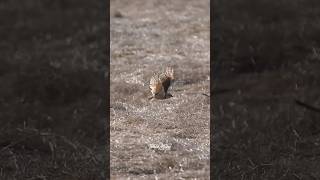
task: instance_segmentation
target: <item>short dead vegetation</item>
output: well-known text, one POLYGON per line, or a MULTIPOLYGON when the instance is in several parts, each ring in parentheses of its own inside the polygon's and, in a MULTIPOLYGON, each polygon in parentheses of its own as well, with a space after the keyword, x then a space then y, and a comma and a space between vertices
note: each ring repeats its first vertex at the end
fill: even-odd
POLYGON ((111 106, 111 173, 112 179, 125 179, 129 177, 136 179, 169 179, 190 178, 209 179, 209 97, 201 94, 209 94, 209 1, 160 1, 156 0, 148 1, 140 0, 133 3, 120 0, 111 1, 111 14, 115 14, 111 19, 111 106), (163 71, 166 66, 173 66, 176 72, 177 79, 170 91, 173 97, 163 100, 149 101, 147 97, 151 95, 148 85, 151 77, 155 72, 163 71))

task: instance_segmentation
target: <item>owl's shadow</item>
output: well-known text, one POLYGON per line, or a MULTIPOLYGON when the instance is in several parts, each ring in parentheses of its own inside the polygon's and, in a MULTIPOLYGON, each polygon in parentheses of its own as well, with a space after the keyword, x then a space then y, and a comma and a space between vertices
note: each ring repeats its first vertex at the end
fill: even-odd
POLYGON ((173 95, 169 93, 167 93, 165 97, 165 99, 169 99, 169 98, 173 97, 173 95))
MULTIPOLYGON (((166 98, 161 99, 157 99, 158 100, 163 100, 168 99, 173 97, 173 95, 169 93, 167 93, 165 97, 166 98)), ((152 100, 156 99, 157 98, 155 98, 152 96, 148 98, 148 100, 152 100)))

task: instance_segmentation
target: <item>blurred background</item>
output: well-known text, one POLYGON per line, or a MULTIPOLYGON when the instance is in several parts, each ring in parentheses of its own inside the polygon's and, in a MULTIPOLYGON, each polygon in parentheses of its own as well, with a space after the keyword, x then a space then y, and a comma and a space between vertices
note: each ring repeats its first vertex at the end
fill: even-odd
POLYGON ((105 133, 106 117, 106 94, 107 85, 105 81, 105 75, 107 64, 107 46, 106 5, 104 1, 65 0, 52 1, 46 0, 19 1, 15 0, 2 0, 0 4, 0 35, 1 39, 0 44, 1 63, 0 68, 1 95, 0 102, 0 170, 1 168, 0 179, 103 179, 105 171, 105 149, 106 137, 105 133))
POLYGON ((320 76, 319 35, 320 25, 318 21, 320 17, 319 1, 282 0, 278 1, 254 0, 239 0, 229 1, 215 0, 214 4, 213 47, 215 52, 213 61, 214 85, 213 119, 215 130, 211 139, 214 144, 213 164, 214 176, 218 179, 256 179, 319 179, 319 161, 320 125, 319 121, 320 116, 318 108, 320 104, 319 94, 320 76))

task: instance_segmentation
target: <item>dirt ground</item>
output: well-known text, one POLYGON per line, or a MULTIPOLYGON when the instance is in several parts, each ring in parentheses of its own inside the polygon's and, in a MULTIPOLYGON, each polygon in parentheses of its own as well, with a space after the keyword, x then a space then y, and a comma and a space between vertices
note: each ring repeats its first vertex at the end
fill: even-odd
POLYGON ((111 42, 110 90, 111 120, 110 125, 111 179, 193 179, 209 179, 209 160, 210 144, 209 116, 210 100, 208 96, 210 87, 209 67, 210 49, 209 0, 192 0, 188 1, 180 0, 139 0, 135 1, 123 0, 112 0, 110 4, 111 8, 110 30, 111 42), (176 73, 176 82, 170 90, 173 97, 164 100, 148 101, 150 94, 148 84, 150 79, 154 72, 163 71, 166 66, 173 66, 176 73))

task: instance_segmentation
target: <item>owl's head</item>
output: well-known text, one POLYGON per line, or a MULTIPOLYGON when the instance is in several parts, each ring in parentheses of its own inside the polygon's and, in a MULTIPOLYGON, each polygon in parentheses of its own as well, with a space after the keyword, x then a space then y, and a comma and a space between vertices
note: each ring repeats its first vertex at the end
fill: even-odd
POLYGON ((153 96, 153 97, 157 98, 161 98, 165 97, 165 94, 163 86, 161 82, 157 77, 153 77, 150 82, 150 87, 149 85, 152 94, 153 96))

